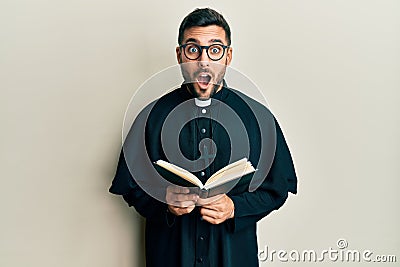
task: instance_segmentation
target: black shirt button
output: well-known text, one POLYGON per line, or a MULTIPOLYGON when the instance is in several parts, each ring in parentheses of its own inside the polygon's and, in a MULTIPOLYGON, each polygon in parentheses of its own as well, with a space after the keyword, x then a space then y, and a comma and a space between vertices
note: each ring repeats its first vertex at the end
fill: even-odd
POLYGON ((196 259, 198 260, 197 261, 198 263, 202 263, 203 261, 204 260, 200 257, 196 259))

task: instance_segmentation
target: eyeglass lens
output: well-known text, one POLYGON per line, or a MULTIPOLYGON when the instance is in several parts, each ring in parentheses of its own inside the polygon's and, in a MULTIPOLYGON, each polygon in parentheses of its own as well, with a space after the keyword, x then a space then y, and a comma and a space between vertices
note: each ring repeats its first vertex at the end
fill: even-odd
MULTIPOLYGON (((186 57, 189 59, 194 60, 198 59, 201 55, 203 48, 196 44, 187 44, 184 48, 184 52, 186 57)), ((209 46, 206 51, 208 56, 211 60, 218 60, 222 58, 225 50, 223 46, 219 44, 214 44, 210 46, 209 46)))

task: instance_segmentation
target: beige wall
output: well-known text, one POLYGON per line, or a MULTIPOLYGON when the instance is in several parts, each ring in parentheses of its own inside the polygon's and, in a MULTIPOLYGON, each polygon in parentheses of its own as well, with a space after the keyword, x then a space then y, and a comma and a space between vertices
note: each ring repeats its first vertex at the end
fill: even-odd
MULTIPOLYGON (((396 1, 307 1, 219 1, 214 3, 201 1, 136 2, 132 1, 37 1, 8 0, 0 2, 0 136, 0 175, 2 184, 0 198, 0 266, 111 267, 141 266, 143 231, 141 218, 117 197, 107 192, 113 175, 120 146, 123 115, 131 96, 143 81, 156 72, 175 63, 174 49, 179 21, 196 6, 212 6, 224 14, 232 26, 234 53, 233 66, 247 75, 263 90, 273 111, 282 125, 293 154, 300 182, 298 195, 290 198, 282 209, 261 221, 258 232, 260 249, 267 245, 272 249, 326 249, 336 246, 337 238, 346 238, 351 249, 369 249, 378 254, 395 254, 400 251, 399 228, 399 168, 400 34, 400 3, 396 1)), ((272 266, 268 261, 261 266, 272 266)), ((294 263, 298 267, 306 264, 294 263)))

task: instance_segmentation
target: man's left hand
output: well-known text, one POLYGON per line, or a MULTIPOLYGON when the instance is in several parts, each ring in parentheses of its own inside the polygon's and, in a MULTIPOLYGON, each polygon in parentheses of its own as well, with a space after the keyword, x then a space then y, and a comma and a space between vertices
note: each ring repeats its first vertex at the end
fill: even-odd
POLYGON ((210 202, 206 201, 207 204, 202 205, 200 208, 200 213, 202 216, 203 220, 213 224, 219 224, 229 219, 234 217, 234 204, 232 200, 225 194, 221 195, 219 195, 214 201, 210 202))

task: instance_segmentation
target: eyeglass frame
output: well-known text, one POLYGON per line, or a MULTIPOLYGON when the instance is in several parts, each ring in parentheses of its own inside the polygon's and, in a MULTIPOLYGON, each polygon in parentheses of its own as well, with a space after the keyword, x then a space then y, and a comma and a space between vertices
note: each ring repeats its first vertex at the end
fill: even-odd
POLYGON ((223 58, 225 54, 226 49, 231 47, 229 45, 227 46, 219 43, 215 43, 211 45, 207 46, 202 46, 195 43, 185 43, 185 44, 178 46, 183 49, 184 54, 187 59, 192 60, 198 60, 201 56, 203 53, 204 48, 206 51, 206 53, 209 59, 213 61, 217 61, 223 58), (194 59, 189 58, 186 54, 185 47, 189 45, 194 45, 200 48, 200 52, 198 57, 194 59), (211 46, 215 46, 213 45, 217 45, 222 47, 223 48, 223 52, 220 58, 216 59, 212 59, 209 55, 209 50, 208 50, 211 46))

